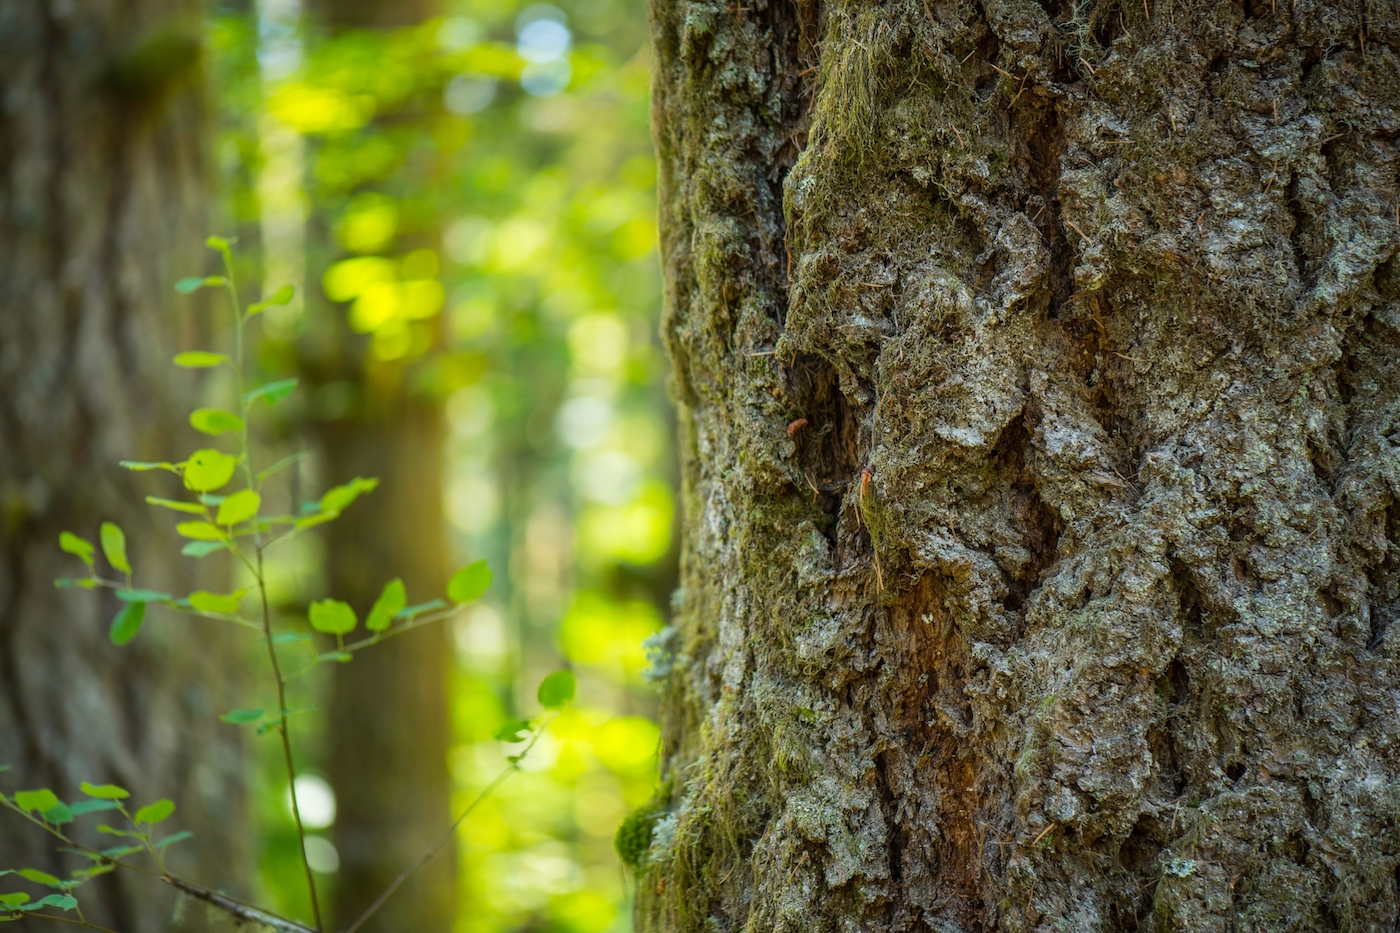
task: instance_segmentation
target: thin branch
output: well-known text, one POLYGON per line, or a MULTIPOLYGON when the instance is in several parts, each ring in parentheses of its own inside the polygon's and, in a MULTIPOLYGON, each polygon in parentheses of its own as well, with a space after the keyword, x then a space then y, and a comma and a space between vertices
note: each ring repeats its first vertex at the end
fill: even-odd
POLYGON ((296 922, 242 903, 223 895, 168 875, 163 878, 167 883, 188 895, 209 904, 242 921, 256 923, 271 927, 279 933, 317 933, 317 931, 296 922))
POLYGON ((379 896, 343 933, 355 933, 370 919, 410 876, 435 856, 438 851, 454 836, 458 828, 469 815, 506 780, 519 769, 520 762, 527 756, 543 734, 549 723, 542 723, 522 752, 510 758, 510 763, 490 783, 485 786, 435 843, 397 876, 379 896))
POLYGON ((116 933, 118 932, 91 923, 85 920, 68 918, 57 915, 39 913, 27 912, 21 915, 26 918, 44 919, 68 924, 81 926, 90 929, 100 931, 100 933, 116 933))

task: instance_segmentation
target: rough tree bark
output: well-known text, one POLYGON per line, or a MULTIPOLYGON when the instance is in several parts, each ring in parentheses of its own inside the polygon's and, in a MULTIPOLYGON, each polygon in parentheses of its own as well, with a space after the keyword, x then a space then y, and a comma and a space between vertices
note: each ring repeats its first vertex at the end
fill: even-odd
POLYGON ((1400 626, 1400 465, 1394 439, 1400 428, 1400 200, 1400 10, 1392 0, 840 2, 654 0, 653 27, 669 345, 681 418, 686 532, 664 707, 664 792, 620 844, 639 865, 639 924, 647 930, 1391 930, 1400 914, 1400 626))
MULTIPOLYGON (((205 269, 206 182, 211 168, 202 141, 207 125, 199 88, 198 7, 185 2, 78 0, 66 3, 17 2, 0 7, 0 334, 0 762, 14 767, 2 777, 5 791, 46 786, 72 801, 82 780, 119 782, 142 803, 167 795, 179 804, 175 824, 196 831, 198 843, 171 850, 170 866, 195 880, 237 890, 246 861, 238 734, 215 717, 237 700, 226 694, 228 664, 243 644, 210 623, 172 617, 153 607, 139 639, 122 649, 107 642, 108 624, 118 605, 108 594, 54 588, 55 577, 81 575, 81 565, 57 549, 58 532, 69 529, 95 541, 101 520, 123 524, 142 585, 181 592, 194 581, 168 517, 153 515, 142 496, 172 492, 158 476, 121 471, 118 459, 168 459, 195 436, 180 424, 195 387, 191 378, 172 379, 170 356, 204 339, 179 325, 190 320, 190 299, 178 299, 170 286, 178 277, 205 269)), ((88 920, 131 933, 171 929, 172 891, 155 881, 121 874, 104 876, 77 892, 88 920)), ((7 812, 0 817, 0 868, 36 867, 61 875, 80 864, 57 854, 52 840, 7 812)), ((181 928, 202 924, 203 912, 195 909, 181 928)), ((87 818, 79 836, 100 843, 87 818)))

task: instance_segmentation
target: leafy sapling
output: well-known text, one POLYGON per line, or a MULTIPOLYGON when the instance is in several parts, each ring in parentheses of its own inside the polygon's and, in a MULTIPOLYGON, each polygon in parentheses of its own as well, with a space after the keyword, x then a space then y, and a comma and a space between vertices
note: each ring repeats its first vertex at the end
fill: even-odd
MULTIPOLYGON (((226 551, 244 568, 250 584, 223 594, 200 589, 183 596, 137 587, 124 531, 112 521, 101 524, 98 543, 111 575, 97 570, 97 547, 76 533, 62 532, 58 546, 86 565, 86 576, 56 580, 56 586, 112 590, 121 605, 111 621, 108 640, 121 647, 137 638, 152 603, 179 614, 218 620, 255 632, 264 644, 277 703, 275 709, 239 708, 220 715, 222 722, 279 734, 288 785, 295 784, 296 770, 290 716, 305 709, 288 709, 287 681, 278 647, 314 645, 311 635, 275 629, 268 596, 267 565, 272 547, 336 518, 379 484, 375 478, 358 478, 333 488, 292 514, 264 514, 264 491, 269 480, 301 459, 300 453, 259 470, 248 427, 258 407, 276 405, 296 390, 296 379, 283 379, 248 389, 245 383, 245 331, 262 310, 292 301, 290 286, 246 308, 240 304, 229 241, 211 236, 206 244, 221 255, 225 274, 181 280, 175 288, 184 295, 209 287, 226 289, 232 306, 232 354, 200 350, 178 353, 173 364, 184 369, 231 368, 236 393, 234 410, 200 407, 188 418, 193 429, 216 440, 177 462, 121 461, 128 470, 166 472, 179 477, 184 492, 173 497, 147 496, 149 506, 175 513, 175 531, 187 541, 180 553, 195 560, 226 551)), ((17 792, 11 798, 0 793, 0 804, 50 834, 87 863, 64 880, 33 869, 2 871, 57 892, 34 899, 24 890, 0 894, 0 923, 29 916, 104 930, 85 919, 73 891, 93 877, 121 868, 149 875, 232 916, 237 921, 264 925, 282 933, 321 933, 324 928, 296 794, 290 801, 313 918, 311 927, 174 876, 165 865, 166 847, 191 837, 189 832, 162 833, 156 828, 174 816, 176 804, 165 798, 130 811, 124 787, 81 783, 82 799, 64 803, 50 788, 17 792), (95 833, 112 837, 117 844, 102 849, 71 839, 67 827, 85 815, 109 811, 122 818, 96 824, 95 833)), ((449 617, 485 594, 493 579, 485 560, 457 570, 448 583, 446 597, 410 606, 402 580, 389 580, 363 622, 368 636, 347 641, 361 624, 354 607, 330 596, 311 603, 307 617, 313 631, 334 638, 334 650, 312 653, 310 665, 352 661, 354 654, 383 640, 449 617)), ((517 768, 550 721, 538 716, 532 720, 512 720, 498 737, 509 743, 525 743, 429 851, 407 868, 345 933, 356 931, 418 867, 434 856, 477 805, 517 768)), ((544 710, 557 710, 574 697, 574 675, 561 670, 544 679, 537 696, 544 710)))

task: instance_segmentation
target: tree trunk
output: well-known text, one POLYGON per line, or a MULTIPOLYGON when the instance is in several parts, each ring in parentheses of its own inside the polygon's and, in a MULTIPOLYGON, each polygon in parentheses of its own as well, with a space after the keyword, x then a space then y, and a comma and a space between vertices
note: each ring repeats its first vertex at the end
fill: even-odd
MULTIPOLYGON (((341 858, 333 911, 337 927, 345 927, 379 895, 402 869, 432 846, 450 824, 451 780, 447 765, 450 734, 447 706, 447 678, 451 657, 445 625, 434 624, 375 646, 336 669, 329 725, 329 767, 339 806, 334 836, 341 858)), ((442 418, 440 406, 390 395, 395 399, 388 410, 328 426, 322 435, 329 485, 360 475, 378 477, 382 485, 339 519, 329 534, 330 593, 353 604, 362 620, 387 581, 401 576, 412 604, 443 597, 446 581, 446 549, 442 518, 442 418)), ((363 929, 369 933, 451 930, 455 909, 455 858, 450 847, 418 871, 363 929)))
POLYGON ((1400 913, 1400 626, 1400 470, 1390 435, 1400 429, 1400 203, 1400 11, 1392 0, 1092 3, 924 0, 871 4, 655 0, 653 20, 668 338, 681 417, 686 533, 664 711, 664 792, 629 855, 640 863, 639 923, 647 930, 1392 930, 1400 913))
MULTIPOLYGON (((70 530, 94 541, 104 519, 124 526, 140 585, 182 593, 195 581, 167 513, 154 516, 142 497, 173 494, 168 474, 127 474, 118 459, 174 460, 194 446, 193 432, 181 426, 194 381, 173 382, 169 357, 178 350, 200 348, 204 339, 177 324, 190 319, 192 299, 176 297, 175 279, 204 269, 213 256, 205 248, 206 120, 199 87, 198 6, 160 0, 125 5, 79 0, 70 3, 8 2, 0 13, 0 339, 0 763, 14 766, 3 778, 4 791, 48 787, 67 800, 77 799, 79 781, 116 782, 131 789, 138 805, 166 795, 179 804, 171 827, 196 831, 196 840, 171 849, 170 865, 177 873, 236 892, 246 862, 239 734, 215 717, 238 702, 227 688, 229 663, 247 642, 211 623, 170 615, 153 606, 137 641, 121 649, 107 642, 108 624, 119 605, 108 593, 54 589, 55 577, 82 575, 82 565, 57 549, 59 531, 70 530)), ((100 878, 75 892, 89 921, 129 933, 171 929, 172 890, 156 880, 121 873, 100 878)), ((83 863, 57 853, 55 841, 9 812, 0 814, 0 869, 35 867, 63 875, 83 863)), ((82 841, 109 846, 87 817, 74 830, 82 841)), ((226 307, 211 301, 205 310, 227 322, 226 307)), ((194 909, 183 929, 203 919, 194 909)))

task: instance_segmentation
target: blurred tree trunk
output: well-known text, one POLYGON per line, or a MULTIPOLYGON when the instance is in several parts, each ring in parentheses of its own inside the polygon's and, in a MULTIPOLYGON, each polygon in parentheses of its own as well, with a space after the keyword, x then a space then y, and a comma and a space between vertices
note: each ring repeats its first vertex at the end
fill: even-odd
MULTIPOLYGON (((112 519, 125 527, 141 585, 182 592, 196 580, 167 516, 152 515, 143 495, 171 493, 168 476, 126 473, 118 459, 175 459, 192 439, 174 398, 192 396, 193 383, 171 375, 170 355, 200 345, 200 336, 178 328, 192 308, 171 289, 176 278, 206 269, 206 115, 200 90, 199 6, 180 2, 118 4, 89 0, 60 4, 23 0, 0 8, 0 323, 0 762, 14 767, 0 779, 6 791, 47 786, 71 801, 83 780, 122 783, 143 803, 167 795, 179 804, 173 825, 196 831, 196 842, 171 850, 172 870, 237 892, 246 861, 239 735, 215 717, 236 702, 228 693, 228 669, 243 643, 214 625, 150 611, 140 638, 124 649, 109 644, 106 631, 118 605, 108 594, 53 588, 54 577, 81 575, 81 564, 57 549, 59 531, 70 530, 96 542, 99 522, 112 519)), ((121 873, 100 878, 77 892, 87 920, 130 933, 171 929, 172 891, 154 880, 121 873)), ((77 863, 56 853, 53 840, 7 812, 0 815, 0 868, 38 867, 64 876, 77 863)), ((76 831, 87 843, 109 838, 93 835, 90 817, 76 831)), ((202 927, 203 910, 193 910, 188 921, 202 927)))
POLYGON ((1400 13, 1393 2, 1067 2, 894 0, 890 3, 654 0, 655 122, 661 166, 668 336, 681 415, 687 528, 664 718, 666 787, 652 818, 634 816, 619 846, 641 866, 639 924, 650 931, 1394 930, 1400 913, 1400 626, 1400 264, 1400 13))
MULTIPOLYGON (((450 823, 449 725, 446 682, 452 653, 445 625, 435 623, 357 654, 353 662, 337 667, 330 716, 330 776, 339 803, 334 838, 341 857, 333 910, 336 926, 344 926, 361 913, 408 863, 428 849, 450 823)), ((329 483, 341 483, 357 475, 378 477, 382 485, 341 518, 328 540, 331 592, 353 604, 363 619, 386 581, 401 576, 412 603, 441 597, 445 590, 447 567, 442 512, 442 414, 438 405, 385 392, 386 408, 325 426, 320 440, 329 483)), ((365 931, 451 930, 455 911, 455 863, 450 846, 419 871, 364 927, 365 931)))
MULTIPOLYGON (((358 916, 407 864, 427 850, 450 824, 452 783, 449 768, 448 678, 452 654, 446 625, 428 626, 358 654, 354 662, 337 667, 329 718, 329 772, 339 805, 333 838, 342 859, 330 915, 342 927, 358 916)), ((444 596, 449 561, 443 516, 442 469, 444 426, 441 402, 411 389, 412 364, 373 362, 364 339, 352 334, 341 316, 336 324, 339 358, 330 369, 356 386, 359 403, 351 416, 322 426, 320 449, 330 485, 358 476, 380 478, 380 488, 358 504, 327 537, 331 592, 353 604, 363 618, 388 579, 402 577, 412 604, 444 596)), ((451 930, 456 916, 456 847, 448 846, 423 868, 362 928, 367 933, 451 930)), ((381 0, 318 0, 310 10, 332 29, 387 29, 416 24, 436 11, 435 1, 388 3, 381 0)))

